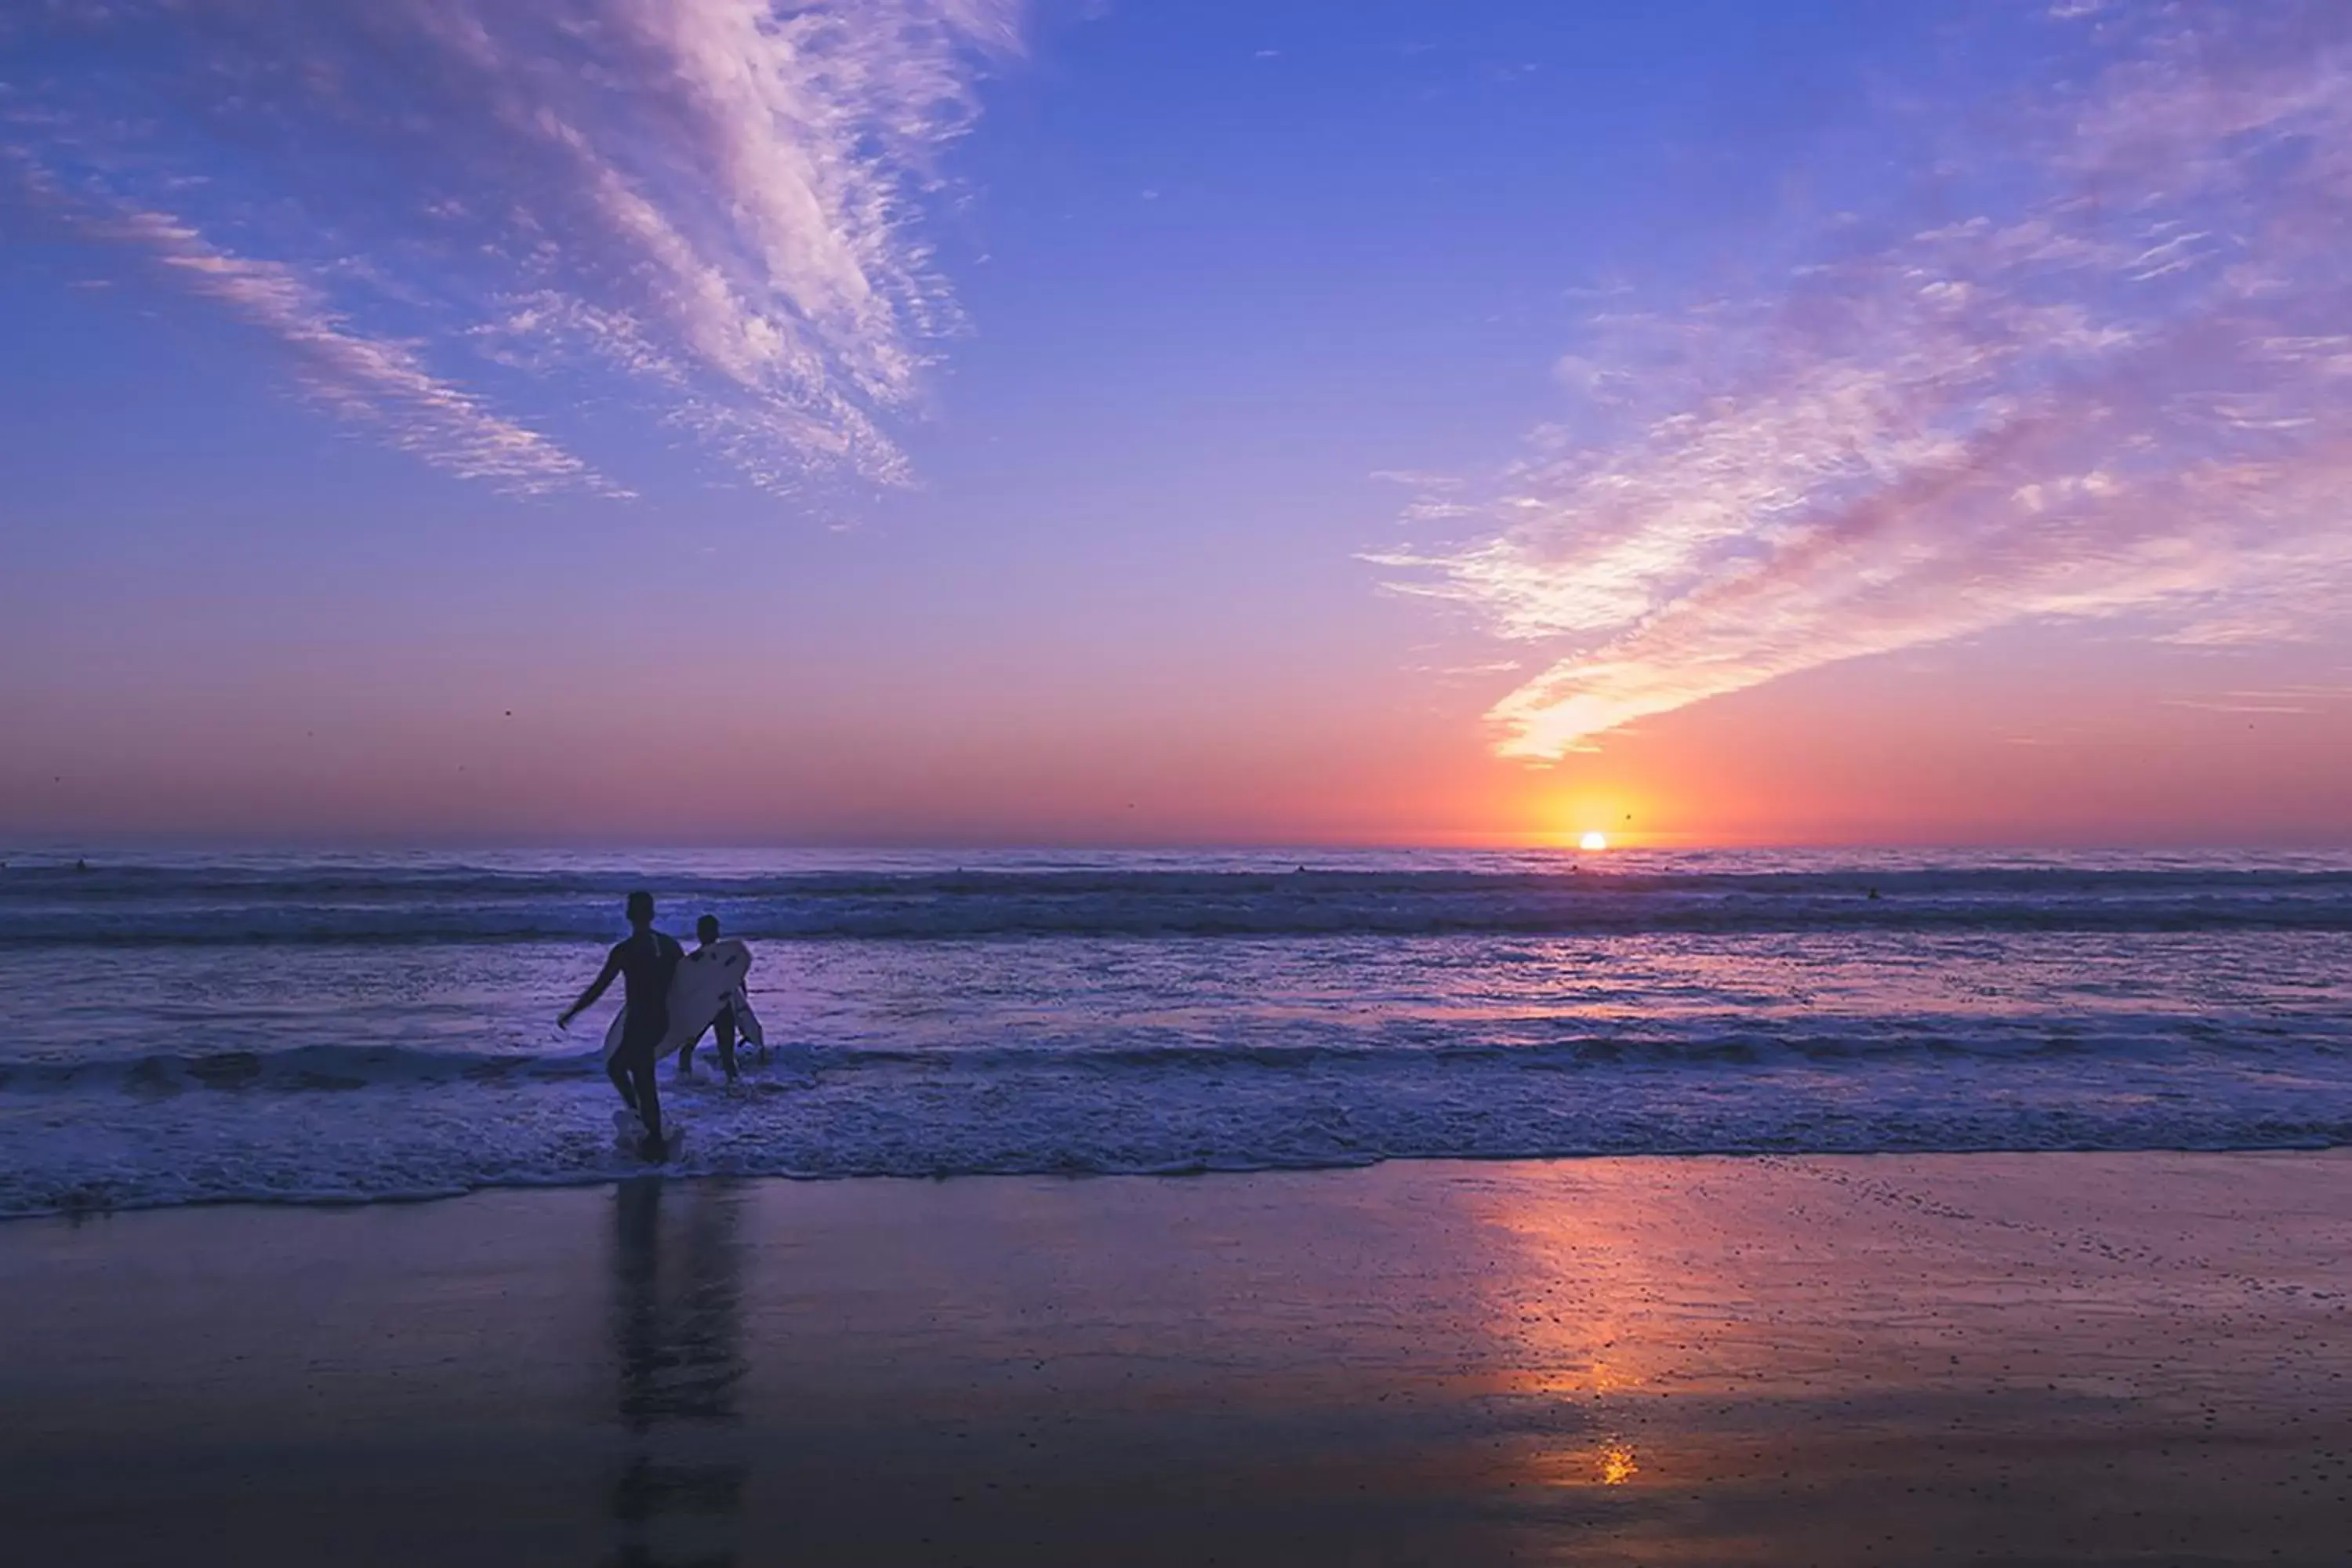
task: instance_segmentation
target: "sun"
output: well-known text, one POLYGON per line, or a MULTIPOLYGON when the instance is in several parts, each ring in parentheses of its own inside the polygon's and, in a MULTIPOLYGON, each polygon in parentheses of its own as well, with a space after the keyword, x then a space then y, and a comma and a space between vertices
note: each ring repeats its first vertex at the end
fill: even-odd
POLYGON ((1587 831, 1582 833, 1579 841, 1579 847, 1585 851, 1601 851, 1608 848, 1609 843, 1606 834, 1597 831, 1587 831))

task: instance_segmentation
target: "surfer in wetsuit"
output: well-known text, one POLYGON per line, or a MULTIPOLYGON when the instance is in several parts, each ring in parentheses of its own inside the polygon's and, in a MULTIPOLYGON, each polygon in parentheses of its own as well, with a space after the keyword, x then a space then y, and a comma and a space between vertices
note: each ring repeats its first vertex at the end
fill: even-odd
POLYGON ((617 975, 625 981, 625 1019, 621 1045, 607 1063, 608 1073, 625 1102, 639 1115, 646 1129, 646 1154, 658 1159, 665 1152, 655 1070, 656 1054, 668 1028, 667 994, 671 980, 685 953, 676 940, 652 929, 655 903, 649 892, 639 890, 629 894, 625 909, 633 934, 612 948, 601 974, 559 1018, 559 1027, 568 1028, 572 1018, 601 997, 617 975))

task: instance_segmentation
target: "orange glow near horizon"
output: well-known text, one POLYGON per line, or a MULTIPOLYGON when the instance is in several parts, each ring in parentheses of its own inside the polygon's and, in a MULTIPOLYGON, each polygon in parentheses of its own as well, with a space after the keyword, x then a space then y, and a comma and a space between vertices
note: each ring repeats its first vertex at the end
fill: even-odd
MULTIPOLYGON (((1789 846, 2343 844, 2352 823, 2338 781, 2352 765, 2352 696, 2168 700, 2195 673, 2147 659, 2074 687, 2045 675, 2027 700, 1988 694, 2008 668, 1993 648, 1931 671, 1856 664, 1693 707, 1549 765, 1494 758, 1474 717, 1420 710, 1402 715, 1307 702, 1174 711, 1076 704, 1018 670, 918 733, 902 731, 903 689, 872 675, 765 689, 755 704, 724 685, 656 685, 600 651, 572 664, 509 667, 492 700, 466 699, 457 663, 395 692, 357 651, 326 650, 308 661, 247 668, 196 703, 132 681, 133 666, 91 665, 109 683, 89 700, 34 707, 15 731, 43 738, 0 762, 0 824, 17 836, 173 835, 335 840, 519 843, 1391 847, 1529 848, 1576 856, 1585 833, 1604 834, 1610 854, 1789 846)), ((2230 680, 2284 679, 2250 667, 2230 680)))

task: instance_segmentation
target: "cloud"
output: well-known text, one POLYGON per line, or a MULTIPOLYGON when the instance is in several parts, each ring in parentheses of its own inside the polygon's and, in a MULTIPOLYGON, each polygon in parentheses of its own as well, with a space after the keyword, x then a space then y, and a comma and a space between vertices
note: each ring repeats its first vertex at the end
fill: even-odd
MULTIPOLYGON (((1937 167, 1937 202, 1969 201, 1965 220, 1910 218, 1906 199, 1821 237, 1817 254, 1765 297, 1601 317, 1559 373, 1586 397, 1575 425, 1543 430, 1475 508, 1480 528, 1449 544, 1375 558, 1403 572, 1394 586, 1467 605, 1502 637, 1555 646, 1551 663, 1493 707, 1505 754, 1553 760, 1626 723, 1817 667, 2042 619, 2137 617, 2153 636, 2210 643, 2294 636, 2335 611, 2352 575, 2352 278, 2341 267, 2341 227, 2352 210, 2352 12, 2326 4, 2232 7, 2075 7, 2102 63, 2073 88, 2056 68, 2006 144, 1970 146, 1937 167)), ((1465 498, 1454 489, 1422 517, 1459 516, 1465 498)))
POLYGON ((387 429, 391 444, 457 475, 526 494, 580 489, 606 495, 626 495, 537 431, 488 411, 478 398, 426 372, 413 346, 353 332, 323 300, 319 291, 288 268, 222 252, 194 229, 162 213, 133 211, 119 215, 97 232, 142 246, 196 294, 217 301, 278 339, 293 359, 295 378, 310 396, 339 415, 387 429))
POLYGON ((786 490, 824 473, 892 484, 908 477, 890 426, 918 405, 933 346, 958 321, 919 230, 920 206, 940 182, 939 154, 972 122, 979 73, 1020 47, 1017 0, 125 0, 104 5, 47 5, 0 27, 0 135, 89 233, 145 251, 170 275, 274 334, 293 353, 305 390, 446 468, 522 488, 605 483, 538 429, 575 410, 619 405, 690 436, 756 485, 786 490))

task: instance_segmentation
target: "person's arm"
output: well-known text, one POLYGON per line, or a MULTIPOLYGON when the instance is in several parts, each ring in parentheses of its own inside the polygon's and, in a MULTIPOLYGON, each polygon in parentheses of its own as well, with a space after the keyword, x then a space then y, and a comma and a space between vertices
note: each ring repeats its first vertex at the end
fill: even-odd
POLYGON ((617 947, 609 956, 606 963, 598 977, 558 1019, 559 1027, 567 1029, 573 1017, 597 1001, 621 972, 622 959, 617 947))

